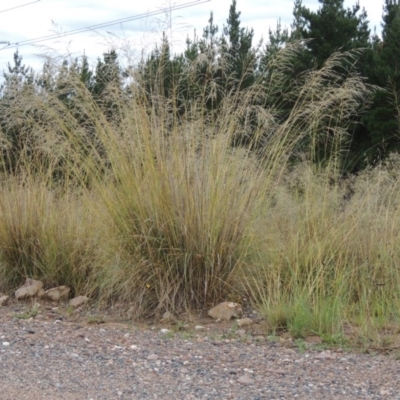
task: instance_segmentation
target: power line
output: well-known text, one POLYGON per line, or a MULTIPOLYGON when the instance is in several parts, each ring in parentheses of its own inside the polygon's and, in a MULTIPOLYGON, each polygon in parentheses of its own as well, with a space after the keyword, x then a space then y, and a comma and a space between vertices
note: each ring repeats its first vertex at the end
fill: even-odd
POLYGON ((25 3, 21 5, 10 8, 4 10, 0 10, 0 13, 2 13, 16 9, 24 7, 41 1, 42 0, 35 0, 37 1, 28 2, 30 3, 25 3))
MULTIPOLYGON (((8 12, 9 11, 20 8, 36 3, 41 1, 40 0, 36 0, 28 3, 21 4, 21 5, 6 9, 2 10, 0 10, 0 13, 8 12)), ((0 44, 8 44, 4 48, 10 45, 10 42, 6 41, 1 41, 0 44)), ((2 50, 1 48, 0 50, 2 50)))
POLYGON ((212 0, 194 0, 189 2, 167 8, 164 8, 156 11, 139 14, 129 17, 98 24, 65 32, 66 33, 60 34, 54 34, 26 40, 20 42, 16 42, 12 43, 8 46, 6 48, 0 49, 0 51, 5 49, 14 48, 27 45, 31 45, 45 41, 55 39, 61 37, 65 37, 81 33, 86 31, 98 29, 114 25, 132 21, 161 14, 167 11, 171 12, 182 9, 187 8, 209 2, 212 0))

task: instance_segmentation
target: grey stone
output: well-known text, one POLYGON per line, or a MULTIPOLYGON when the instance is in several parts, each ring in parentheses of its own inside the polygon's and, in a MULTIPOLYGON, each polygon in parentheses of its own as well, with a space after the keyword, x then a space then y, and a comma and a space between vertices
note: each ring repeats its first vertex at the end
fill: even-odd
POLYGON ((129 319, 133 319, 137 310, 136 309, 135 307, 130 307, 127 311, 127 318, 129 319))
POLYGON ((70 287, 63 285, 61 286, 52 288, 46 291, 44 297, 49 300, 57 302, 67 300, 70 292, 70 287))
POLYGON ((163 314, 163 315, 160 321, 162 323, 172 323, 176 322, 176 320, 174 316, 171 312, 167 311, 163 314))
POLYGON ((87 303, 89 299, 88 298, 88 297, 80 295, 74 298, 69 301, 69 305, 75 308, 79 307, 87 303))
POLYGON ((15 296, 18 300, 33 297, 36 295, 43 286, 43 282, 27 278, 25 283, 23 286, 16 290, 15 295, 15 296))
POLYGON ((233 317, 238 318, 243 313, 241 305, 237 303, 231 302, 222 302, 208 311, 208 315, 213 318, 217 320, 229 320, 233 318, 233 317))
POLYGON ((239 327, 244 327, 249 326, 253 324, 253 320, 249 318, 245 318, 241 319, 239 319, 238 318, 237 323, 239 327))
POLYGON ((6 306, 8 302, 9 298, 9 296, 7 295, 3 295, 5 294, 0 293, 1 297, 0 295, 0 306, 6 306))
POLYGON ((249 385, 254 384, 255 381, 249 376, 248 375, 244 375, 240 377, 239 376, 238 382, 241 384, 245 385, 249 385))
POLYGON ((337 358, 334 356, 336 355, 331 354, 330 351, 323 351, 315 356, 314 358, 318 360, 329 360, 337 358))
POLYGON ((196 325, 195 328, 195 330, 204 330, 205 328, 205 327, 200 325, 196 325))
POLYGON ((171 312, 167 311, 163 314, 162 319, 163 320, 167 321, 169 320, 173 317, 172 316, 171 312))
POLYGON ((236 334, 241 337, 244 337, 246 335, 246 331, 244 329, 240 329, 236 331, 236 334))

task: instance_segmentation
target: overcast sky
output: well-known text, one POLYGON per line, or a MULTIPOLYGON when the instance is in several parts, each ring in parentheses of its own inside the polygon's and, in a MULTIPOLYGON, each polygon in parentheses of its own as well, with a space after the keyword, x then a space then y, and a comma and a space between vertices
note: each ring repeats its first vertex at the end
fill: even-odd
MULTIPOLYGON (((182 49, 187 35, 193 37, 194 28, 201 35, 210 15, 210 11, 214 11, 214 19, 221 30, 227 18, 231 0, 212 0, 207 2, 203 0, 148 0, 138 1, 116 0, 39 0, 0 0, 0 40, 12 43, 20 43, 19 50, 26 64, 39 70, 42 63, 41 55, 49 55, 53 56, 70 54, 74 57, 85 53, 94 65, 98 56, 111 47, 118 48, 128 63, 139 59, 142 50, 152 49, 162 36, 162 32, 166 31, 176 51, 182 49), (143 15, 143 18, 99 29, 94 29, 73 35, 66 35, 69 31, 126 18, 143 15), (54 34, 59 34, 58 38, 31 45, 22 45, 22 41, 45 37, 54 34), (189 6, 169 13, 162 10, 185 4, 189 6), (161 11, 158 15, 146 16, 146 13, 151 13, 161 11), (21 6, 11 10, 6 9, 21 6)), ((293 19, 292 15, 294 0, 237 0, 237 7, 241 14, 242 26, 254 28, 256 39, 267 36, 268 28, 275 29, 277 20, 281 18, 283 26, 290 26, 293 19)), ((376 27, 379 33, 384 0, 359 0, 360 5, 367 10, 371 31, 376 27)), ((0 44, 0 73, 11 60, 16 47, 0 44)), ((318 9, 318 0, 303 0, 303 5, 313 10, 318 9)), ((345 0, 345 6, 353 6, 357 0, 345 0)))

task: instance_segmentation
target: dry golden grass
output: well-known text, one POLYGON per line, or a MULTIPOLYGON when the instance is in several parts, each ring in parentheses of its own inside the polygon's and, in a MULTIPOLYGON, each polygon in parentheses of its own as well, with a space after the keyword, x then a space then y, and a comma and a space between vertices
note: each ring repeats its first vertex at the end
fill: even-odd
POLYGON ((69 84, 75 91, 74 107, 68 107, 56 96, 26 93, 15 100, 10 109, 0 111, 4 117, 4 131, 21 129, 22 150, 17 158, 11 158, 6 134, 2 141, 3 165, 14 165, 13 173, 4 173, 0 198, 0 253, 3 289, 15 288, 27 276, 44 280, 48 284, 71 284, 76 292, 85 291, 100 300, 116 299, 136 304, 137 316, 167 310, 179 312, 189 308, 201 309, 235 294, 250 296, 254 303, 265 315, 273 329, 285 328, 300 337, 314 331, 334 343, 342 340, 345 324, 353 323, 364 337, 399 319, 399 224, 399 169, 381 166, 344 181, 339 174, 340 147, 350 120, 367 103, 369 90, 358 76, 337 69, 347 55, 334 55, 321 71, 309 71, 285 94, 294 106, 285 120, 279 118, 278 100, 267 107, 254 106, 275 96, 280 84, 284 84, 284 70, 296 52, 295 45, 282 50, 274 61, 274 87, 266 86, 263 80, 250 89, 223 97, 218 114, 206 113, 202 95, 186 107, 185 116, 178 115, 174 102, 152 93, 144 93, 139 85, 133 86, 130 98, 109 87, 107 102, 113 105, 115 119, 105 114, 83 86, 71 77, 69 84), (312 160, 317 158, 314 150, 326 142, 326 148, 339 150, 324 167, 308 162, 295 162, 299 150, 312 160), (245 133, 247 145, 233 147, 232 143, 245 133))
POLYGON ((99 244, 99 225, 91 211, 82 200, 74 194, 49 189, 43 182, 37 181, 33 177, 26 178, 10 176, 1 181, 2 189, 0 193, 0 269, 2 288, 7 289, 14 288, 23 282, 26 277, 41 279, 47 287, 57 285, 67 284, 72 286, 75 292, 91 290, 89 281, 93 270, 100 261, 100 254, 97 248, 99 244))
POLYGON ((346 324, 355 324, 360 334, 367 337, 374 336, 379 329, 399 321, 400 290, 399 259, 400 254, 396 247, 399 238, 398 221, 399 216, 398 203, 399 176, 395 169, 389 170, 386 165, 363 172, 358 176, 343 180, 335 180, 335 172, 327 169, 320 170, 306 163, 285 174, 285 179, 275 192, 275 197, 259 220, 259 235, 265 239, 264 248, 259 255, 259 269, 250 269, 248 276, 253 295, 274 329, 288 328, 298 336, 315 333, 339 340, 344 338, 346 324), (265 230, 265 223, 269 225, 268 234, 265 230))

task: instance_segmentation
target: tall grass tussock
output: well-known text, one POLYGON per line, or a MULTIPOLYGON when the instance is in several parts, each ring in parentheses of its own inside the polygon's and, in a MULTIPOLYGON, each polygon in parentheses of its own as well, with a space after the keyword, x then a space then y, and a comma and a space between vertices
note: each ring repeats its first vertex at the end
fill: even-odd
MULTIPOLYGON (((76 293, 84 291, 99 301, 121 301, 134 304, 138 317, 165 311, 181 312, 190 309, 205 309, 216 302, 237 296, 246 296, 266 318, 272 331, 287 329, 297 338, 315 333, 333 342, 342 341, 350 325, 359 337, 371 339, 380 330, 399 321, 399 222, 399 169, 384 163, 347 179, 341 175, 341 162, 350 121, 367 106, 371 90, 358 75, 345 68, 356 54, 334 54, 321 70, 308 71, 289 87, 285 86, 285 72, 297 55, 297 44, 282 49, 271 61, 271 76, 259 76, 259 82, 247 89, 218 92, 218 106, 209 108, 212 82, 206 82, 194 100, 183 104, 181 92, 167 98, 154 86, 150 92, 135 74, 129 90, 122 92, 110 84, 104 102, 95 101, 82 83, 70 76, 60 89, 44 93, 15 89, 12 102, 0 112, 3 123, 1 135, 2 163, 0 206, 0 290, 11 291, 28 277, 43 279, 46 285, 70 284, 76 293), (278 107, 283 102, 292 104, 290 112, 283 116, 278 107), (332 154, 325 163, 319 162, 321 153, 332 154), (69 103, 62 100, 67 91, 69 103)), ((196 59, 178 79, 190 80, 200 61, 196 59)), ((400 163, 394 155, 391 165, 400 163)))

